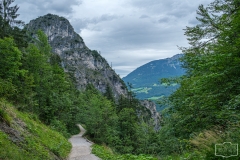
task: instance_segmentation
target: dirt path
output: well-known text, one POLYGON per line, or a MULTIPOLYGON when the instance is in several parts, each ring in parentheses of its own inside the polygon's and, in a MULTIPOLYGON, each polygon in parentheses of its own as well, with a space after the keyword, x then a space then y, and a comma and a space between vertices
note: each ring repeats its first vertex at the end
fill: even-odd
POLYGON ((93 154, 91 154, 91 148, 92 142, 89 141, 82 137, 82 135, 87 131, 80 125, 78 125, 81 131, 78 135, 76 135, 72 136, 69 140, 72 145, 72 149, 70 154, 68 158, 68 160, 99 160, 101 159, 97 157, 93 154))

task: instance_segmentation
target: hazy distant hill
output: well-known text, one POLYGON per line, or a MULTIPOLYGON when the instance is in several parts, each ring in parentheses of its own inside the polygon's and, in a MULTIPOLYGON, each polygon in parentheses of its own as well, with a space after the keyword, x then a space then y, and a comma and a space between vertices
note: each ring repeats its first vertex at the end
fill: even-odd
POLYGON ((123 79, 127 85, 128 82, 132 84, 134 89, 133 90, 136 94, 138 99, 148 99, 155 100, 164 95, 166 96, 168 95, 177 88, 177 84, 174 85, 170 87, 166 87, 166 86, 160 84, 159 80, 162 78, 173 77, 180 76, 184 74, 184 70, 181 68, 181 64, 179 60, 179 59, 182 55, 183 54, 178 54, 174 56, 173 57, 164 59, 156 60, 150 62, 146 64, 141 66, 129 74, 125 77, 123 79))

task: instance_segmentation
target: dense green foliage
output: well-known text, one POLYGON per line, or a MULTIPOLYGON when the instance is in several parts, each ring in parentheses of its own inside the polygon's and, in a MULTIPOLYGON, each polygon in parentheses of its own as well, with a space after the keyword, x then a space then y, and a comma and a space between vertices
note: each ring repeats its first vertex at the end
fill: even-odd
POLYGON ((1 99, 0 104, 0 125, 5 125, 1 122, 5 122, 9 126, 0 127, 4 130, 0 130, 0 145, 1 143, 0 152, 0 159, 12 159, 16 160, 37 159, 55 159, 55 155, 62 158, 66 158, 71 148, 70 144, 62 135, 39 122, 34 115, 27 113, 22 113, 17 111, 7 103, 1 99))
MULTIPOLYGON (((61 66, 61 58, 53 54, 49 45, 45 34, 40 30, 36 33, 30 33, 34 35, 26 46, 20 45, 14 36, 15 33, 9 32, 1 37, 0 42, 0 99, 5 99, 14 105, 18 111, 18 117, 26 123, 27 131, 34 135, 33 138, 25 137, 27 143, 22 148, 29 147, 20 159, 37 159, 42 156, 42 159, 50 159, 47 150, 49 150, 56 155, 60 157, 65 157, 69 148, 69 144, 59 144, 58 133, 51 131, 47 131, 43 134, 46 129, 40 126, 40 122, 44 123, 54 130, 58 131, 66 137, 78 133, 77 123, 81 123, 85 125, 87 130, 86 136, 98 144, 105 144, 111 147, 114 152, 128 154, 156 154, 157 145, 149 147, 156 138, 156 134, 153 123, 150 119, 150 114, 148 110, 139 103, 132 92, 128 92, 128 94, 118 99, 114 97, 110 85, 107 86, 105 94, 101 93, 90 84, 87 86, 85 91, 78 91, 74 85, 74 81, 73 76, 66 74, 61 66), (36 152, 36 158, 34 156, 27 158, 23 157, 28 155, 28 150, 30 154, 36 152), (31 116, 29 117, 21 112, 25 112, 31 116), (36 123, 31 121, 31 118, 36 120, 36 123), (54 132, 58 136, 52 136, 54 132)), ((6 137, 9 136, 7 132, 1 130, 0 136, 6 145, 14 144, 16 151, 16 155, 23 150, 16 147, 21 147, 13 141, 6 141, 6 137)), ((11 125, 11 118, 4 110, 0 110, 0 118, 3 119, 0 126, 4 123, 11 125)), ((0 19, 7 23, 10 31, 15 29, 7 19, 0 19)), ((97 58, 101 57, 96 51, 92 51, 97 58)), ((1 159, 14 158, 6 156, 1 159)), ((23 132, 24 136, 29 134, 23 132)), ((8 7, 12 1, 6 1, 9 2, 8 7)), ((16 15, 17 8, 14 11, 16 15)), ((5 153, 0 154, 5 156, 5 153)))
MULTIPOLYGON (((240 117, 239 111, 240 83, 240 56, 239 52, 240 18, 239 0, 216 0, 206 7, 200 5, 197 12, 199 16, 197 19, 200 23, 193 27, 186 27, 185 34, 188 38, 191 47, 187 48, 181 48, 185 56, 182 58, 183 66, 186 70, 186 75, 181 78, 180 83, 180 88, 169 97, 168 105, 170 106, 166 112, 164 124, 160 132, 160 139, 162 147, 161 154, 165 155, 191 153, 189 157, 193 159, 199 159, 200 156, 203 159, 216 159, 221 158, 214 155, 215 151, 214 145, 217 143, 228 142, 238 145, 240 141, 238 128, 240 117)), ((239 157, 232 157, 228 159, 239 159, 239 157)))
POLYGON ((120 160, 157 160, 157 158, 154 158, 154 157, 142 154, 141 155, 125 154, 121 155, 115 154, 113 154, 111 150, 105 147, 97 145, 94 145, 93 148, 92 152, 100 158, 104 160, 117 160, 115 159, 120 160))
MULTIPOLYGON (((215 154, 215 144, 226 142, 239 143, 239 125, 240 116, 239 112, 240 96, 240 56, 239 52, 240 36, 240 17, 239 0, 216 0, 205 8, 200 4, 198 11, 199 24, 193 27, 187 27, 185 31, 191 47, 187 48, 181 48, 184 54, 181 60, 186 71, 185 75, 178 79, 163 80, 166 84, 172 81, 181 85, 165 102, 168 107, 163 113, 163 122, 160 131, 155 131, 148 110, 140 105, 133 92, 128 92, 127 95, 114 98, 109 84, 104 95, 90 84, 86 87, 86 91, 78 91, 73 84, 73 76, 69 76, 62 68, 60 58, 52 53, 46 37, 42 31, 35 33, 36 37, 24 47, 18 44, 12 32, 0 39, 0 98, 10 101, 18 110, 26 112, 31 116, 18 112, 16 113, 21 120, 25 122, 28 132, 34 135, 32 139, 24 136, 27 142, 21 145, 29 148, 22 156, 26 156, 31 153, 44 153, 45 146, 53 153, 61 157, 65 157, 68 149, 68 144, 64 145, 56 143, 62 138, 58 136, 52 136, 57 132, 49 131, 44 136, 40 130, 48 130, 40 126, 39 120, 60 132, 66 137, 78 132, 76 124, 80 123, 84 124, 87 130, 86 136, 98 144, 103 144, 111 148, 113 154, 105 148, 96 145, 93 151, 104 159, 155 159, 147 155, 154 155, 166 159, 220 159, 215 154), (28 119, 36 119, 36 124, 28 119), (49 140, 44 140, 45 136, 49 140)), ((6 139, 8 135, 0 131, 1 142, 7 146, 12 145, 17 156, 22 149, 16 148, 17 143, 6 139)), ((14 117, 1 107, 0 112, 1 122, 11 126, 14 117)), ((0 150, 2 156, 7 154, 1 147, 0 150)), ((51 156, 47 153, 40 156, 44 158, 51 156)), ((94 52, 96 57, 100 56, 95 50, 94 52)), ((15 29, 9 23, 8 27, 15 29)), ((232 157, 231 159, 237 159, 240 157, 232 157)), ((1 22, 5 21, 1 16, 1 22)), ((94 78, 94 74, 90 78, 94 78)))
POLYGON ((1 94, 2 98, 6 98, 16 104, 20 110, 32 112, 37 115, 40 119, 47 124, 52 125, 56 128, 68 128, 63 132, 66 137, 68 133, 78 133, 75 126, 76 122, 71 112, 77 107, 73 104, 75 100, 74 96, 76 91, 67 76, 51 54, 51 49, 43 32, 38 31, 38 39, 34 44, 30 44, 21 52, 14 44, 13 40, 9 38, 6 38, 0 41, 1 51, 1 82, 10 90, 2 90, 1 94), (6 91, 10 95, 6 97, 6 91), (63 126, 55 126, 57 124, 63 126))
POLYGON ((150 120, 150 113, 143 107, 139 103, 134 97, 133 93, 129 92, 127 97, 122 96, 117 103, 114 98, 110 86, 107 87, 105 97, 91 85, 87 86, 86 91, 80 92, 76 90, 68 75, 61 69, 59 58, 51 53, 51 49, 43 32, 38 31, 37 36, 33 43, 29 43, 27 48, 21 51, 15 45, 13 39, 9 38, 5 38, 0 40, 2 68, 1 69, 1 81, 3 88, 1 90, 1 98, 4 98, 16 105, 19 110, 32 113, 43 122, 48 125, 53 129, 62 133, 65 137, 78 132, 76 124, 81 123, 85 124, 87 131, 87 135, 95 142, 100 144, 104 143, 112 147, 115 152, 122 153, 130 153, 139 154, 144 153, 151 154, 156 153, 153 148, 149 147, 152 138, 156 133, 153 128, 153 124, 150 120))
POLYGON ((116 105, 114 101, 108 100, 108 93, 105 98, 102 94, 91 85, 88 85, 86 90, 79 95, 78 100, 81 104, 79 107, 80 112, 75 116, 79 117, 79 122, 86 125, 87 134, 90 139, 99 144, 103 143, 111 147, 114 152, 123 153, 131 153, 138 154, 145 153, 150 154, 154 153, 154 149, 149 147, 151 140, 156 134, 153 128, 153 124, 150 120, 150 115, 145 108, 141 106, 137 100, 133 97, 131 92, 129 92, 129 98, 121 97, 116 105))

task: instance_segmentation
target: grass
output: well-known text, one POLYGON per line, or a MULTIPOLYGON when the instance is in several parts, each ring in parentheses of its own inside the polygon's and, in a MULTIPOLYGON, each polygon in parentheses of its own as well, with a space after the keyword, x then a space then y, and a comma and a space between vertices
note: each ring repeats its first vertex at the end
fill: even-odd
POLYGON ((160 96, 156 96, 148 98, 148 100, 157 100, 165 96, 162 96, 164 95, 160 96))
MULTIPOLYGON (((162 83, 161 86, 167 86, 165 87, 169 86, 168 83, 162 83)), ((174 83, 170 84, 170 86, 174 86, 179 85, 177 83, 174 83)))
POLYGON ((148 94, 148 91, 152 89, 153 88, 143 87, 141 88, 136 88, 132 89, 133 92, 138 93, 144 93, 148 94))
POLYGON ((0 108, 0 120, 5 122, 9 125, 7 126, 10 126, 12 119, 8 114, 7 115, 6 108, 4 107, 2 108, 0 108))
MULTIPOLYGON (((18 139, 18 142, 11 141, 10 135, 6 134, 4 131, 0 131, 0 159, 9 160, 7 159, 21 160, 21 159, 25 160, 32 159, 36 160, 47 159, 51 160, 52 159, 56 159, 56 157, 63 159, 67 157, 71 149, 71 145, 65 137, 59 133, 50 129, 50 128, 41 123, 36 117, 28 113, 23 113, 18 111, 9 104, 5 102, 0 101, 0 106, 1 114, 4 110, 4 116, 11 120, 9 130, 13 130, 14 132, 19 134, 19 136, 13 138, 18 139)), ((4 125, 4 124, 0 122, 0 125, 4 125)))
POLYGON ((147 155, 142 154, 140 155, 136 155, 128 154, 120 155, 112 153, 112 152, 109 148, 102 146, 94 144, 93 146, 92 153, 94 154, 103 160, 157 160, 157 158, 147 155))
POLYGON ((22 160, 33 159, 35 158, 26 151, 27 150, 22 149, 9 140, 9 136, 1 131, 0 132, 0 159, 7 160, 7 159, 11 160, 22 160))

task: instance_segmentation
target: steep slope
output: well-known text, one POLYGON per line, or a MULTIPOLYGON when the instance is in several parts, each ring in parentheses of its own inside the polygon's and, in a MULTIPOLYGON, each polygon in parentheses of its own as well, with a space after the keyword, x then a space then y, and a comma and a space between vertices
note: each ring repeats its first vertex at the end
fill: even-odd
POLYGON ((68 20, 62 17, 56 15, 48 14, 46 15, 30 21, 27 26, 28 32, 29 30, 33 37, 37 30, 41 29, 48 37, 49 42, 53 50, 53 52, 59 56, 61 60, 61 64, 65 71, 69 73, 75 81, 77 88, 80 90, 85 88, 87 84, 93 84, 100 92, 104 93, 108 84, 112 88, 115 98, 122 94, 126 94, 126 88, 124 83, 121 79, 109 65, 107 62, 97 51, 91 50, 86 46, 82 38, 76 33, 71 25, 68 20))
POLYGON ((97 51, 91 50, 86 46, 82 38, 76 33, 71 25, 68 20, 62 17, 56 15, 48 14, 46 15, 30 21, 28 25, 26 26, 32 37, 34 37, 36 33, 39 29, 43 31, 47 36, 53 52, 60 57, 60 62, 65 72, 68 72, 71 77, 75 82, 76 86, 79 90, 84 90, 88 84, 93 84, 100 92, 105 93, 109 85, 112 90, 116 100, 120 95, 127 95, 127 90, 126 86, 124 82, 115 72, 109 65, 107 62, 97 51))
POLYGON ((70 153, 71 145, 61 134, 57 132, 52 130, 48 127, 43 124, 37 119, 35 115, 24 113, 18 111, 13 107, 5 101, 0 100, 0 160, 16 160, 25 159, 23 160, 33 159, 38 160, 43 159, 56 160, 65 159, 68 155, 70 153))
POLYGON ((140 102, 142 106, 145 106, 151 113, 151 118, 154 120, 153 125, 154 123, 154 128, 155 130, 159 130, 160 128, 160 122, 162 119, 162 118, 159 112, 157 111, 155 103, 151 101, 147 100, 141 100, 140 102))
POLYGON ((181 64, 179 60, 179 59, 182 55, 183 54, 178 54, 170 58, 152 61, 142 66, 141 66, 129 74, 125 77, 122 79, 127 83, 131 83, 133 87, 133 90, 136 94, 137 98, 142 99, 146 99, 155 100, 164 95, 168 95, 177 88, 177 84, 166 88, 166 86, 159 83, 159 80, 162 78, 174 77, 183 75, 185 71, 181 68, 181 64))

